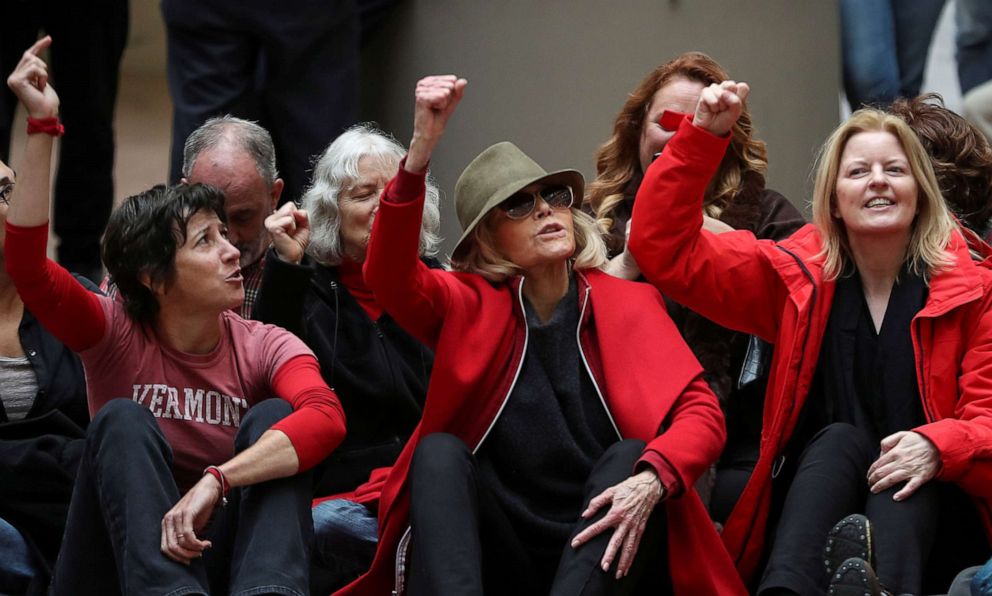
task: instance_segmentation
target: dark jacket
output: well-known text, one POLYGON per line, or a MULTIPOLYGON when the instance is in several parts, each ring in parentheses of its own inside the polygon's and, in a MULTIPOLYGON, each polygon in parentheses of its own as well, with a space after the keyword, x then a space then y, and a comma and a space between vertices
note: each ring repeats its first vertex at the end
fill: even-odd
POLYGON ((270 249, 261 287, 253 312, 253 319, 283 327, 300 337, 314 352, 320 364, 323 378, 337 393, 347 416, 347 436, 321 469, 317 495, 325 495, 349 492, 367 480, 372 469, 391 466, 420 419, 433 359, 433 353, 403 330, 386 314, 373 321, 341 283, 336 268, 313 263, 308 258, 300 265, 288 263, 278 258, 270 249))
MULTIPOLYGON (((30 312, 25 309, 18 330, 21 345, 37 376, 38 392, 31 409, 24 420, 10 422, 0 403, 0 516, 22 533, 48 572, 51 568, 58 554, 77 468, 82 451, 84 431, 89 421, 84 373, 78 357, 42 327, 30 312)), ((49 578, 47 574, 35 579, 29 593, 44 593, 49 578)), ((92 291, 97 292, 97 287, 87 281, 83 284, 92 291)))
MULTIPOLYGON (((775 470, 780 469, 814 377, 824 333, 829 319, 836 283, 825 279, 820 231, 810 224, 780 243, 757 239, 747 231, 716 235, 701 230, 701 198, 726 148, 727 141, 686 122, 671 141, 660 159, 650 167, 639 197, 629 245, 636 258, 648 265, 641 270, 653 284, 723 325, 760 336, 775 345, 764 411, 764 426, 759 460, 739 502, 725 525, 721 536, 745 581, 755 575, 764 552, 775 470), (723 291, 729 284, 735 292, 723 291)), ((954 483, 972 496, 988 535, 992 536, 992 399, 992 275, 986 263, 974 263, 964 239, 955 232, 947 249, 956 264, 932 276, 926 303, 911 323, 916 369, 926 423, 912 430, 928 438, 940 453, 941 467, 934 479, 954 483)))

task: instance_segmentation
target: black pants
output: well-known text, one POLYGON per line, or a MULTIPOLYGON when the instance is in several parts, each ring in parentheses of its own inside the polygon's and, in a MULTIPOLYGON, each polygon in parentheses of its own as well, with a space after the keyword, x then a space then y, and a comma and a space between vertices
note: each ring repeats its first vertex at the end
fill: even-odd
POLYGON ((285 184, 283 200, 298 200, 309 180, 310 161, 358 117, 360 18, 352 0, 295 0, 276 9, 270 0, 162 0, 161 6, 166 26, 169 86, 174 106, 170 176, 170 183, 179 181, 186 137, 209 118, 227 113, 259 121, 272 135, 280 171, 285 184))
MULTIPOLYGON (((804 595, 825 594, 829 580, 824 570, 822 554, 828 531, 838 521, 851 513, 863 513, 872 521, 878 576, 885 587, 896 593, 921 594, 930 555, 938 535, 938 525, 948 513, 971 508, 959 489, 945 483, 932 481, 919 488, 912 496, 898 503, 891 498, 903 484, 877 494, 870 494, 866 472, 879 454, 879 446, 860 430, 849 424, 835 423, 826 427, 814 436, 800 457, 793 481, 785 498, 768 562, 761 584, 760 592, 785 589, 804 595)), ((966 532, 960 532, 954 542, 963 543, 966 532)), ((947 526, 960 527, 956 521, 947 526)), ((982 552, 975 552, 981 561, 982 552)))
MULTIPOLYGON (((308 593, 308 563, 312 532, 310 513, 311 475, 303 474, 233 490, 228 507, 216 510, 205 536, 214 543, 202 558, 187 566, 173 561, 160 552, 161 520, 180 497, 171 472, 172 452, 150 410, 130 400, 120 399, 107 403, 92 420, 70 507, 63 547, 56 565, 52 589, 53 595, 167 594, 173 596, 188 594, 279 594, 304 595, 308 593)), ((244 418, 235 441, 235 450, 242 451, 254 443, 268 428, 291 412, 289 404, 281 400, 268 400, 252 407, 244 418)))
MULTIPOLYGON (((52 81, 60 96, 60 117, 67 130, 60 144, 60 156, 54 191, 54 229, 60 239, 58 259, 68 269, 96 279, 101 268, 100 241, 112 207, 114 191, 113 182, 114 149, 113 116, 118 86, 119 68, 128 33, 128 0, 6 0, 3 4, 3 31, 0 35, 0 73, 4 80, 14 69, 23 53, 37 38, 40 30, 52 35, 51 68, 52 81)), ((26 126, 25 121, 13 122, 18 100, 4 84, 0 90, 0 160, 9 161, 12 126, 26 126)))
MULTIPOLYGON (((486 487, 479 482, 475 459, 463 442, 449 434, 434 434, 422 439, 415 452, 411 472, 411 522, 412 532, 409 592, 411 596, 448 595, 512 594, 611 595, 642 593, 661 594, 669 592, 665 516, 664 507, 658 507, 651 517, 629 574, 619 581, 614 578, 616 563, 605 573, 599 566, 612 532, 604 532, 577 550, 564 543, 560 560, 535 562, 526 555, 528 551, 486 487), (665 578, 661 586, 655 578, 665 578)), ((597 462, 585 486, 585 504, 604 490, 628 478, 644 447, 644 442, 629 440, 613 444, 597 462)), ((591 520, 578 519, 572 536, 602 517, 609 508, 604 508, 591 520)))

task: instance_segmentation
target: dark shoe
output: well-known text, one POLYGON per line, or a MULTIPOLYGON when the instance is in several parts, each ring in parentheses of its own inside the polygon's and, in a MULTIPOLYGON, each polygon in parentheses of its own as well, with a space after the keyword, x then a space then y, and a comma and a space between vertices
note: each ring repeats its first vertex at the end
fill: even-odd
POLYGON ((874 549, 871 524, 867 517, 861 514, 852 514, 842 519, 829 531, 823 554, 824 565, 828 576, 833 576, 836 570, 848 559, 857 558, 866 562, 869 568, 874 569, 874 549))
POLYGON ((883 589, 869 563, 859 558, 849 558, 841 564, 836 572, 831 575, 828 592, 829 596, 882 596, 888 594, 883 589))

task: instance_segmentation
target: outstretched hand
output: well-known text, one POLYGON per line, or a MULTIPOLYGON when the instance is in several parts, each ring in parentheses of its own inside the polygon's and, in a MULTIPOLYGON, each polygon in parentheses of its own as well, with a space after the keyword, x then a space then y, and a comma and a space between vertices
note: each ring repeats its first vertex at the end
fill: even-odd
POLYGON ((420 173, 425 170, 430 160, 434 148, 442 136, 448 120, 455 110, 463 95, 467 81, 454 75, 436 75, 426 77, 418 81, 415 94, 414 132, 405 166, 408 171, 420 173))
POLYGON ((695 125, 718 136, 724 136, 729 132, 742 113, 745 101, 749 93, 749 86, 744 82, 724 81, 718 84, 712 84, 703 90, 698 101, 693 121, 695 125))
POLYGON ((299 264, 309 243, 311 231, 307 211, 296 207, 294 203, 288 202, 266 218, 264 224, 277 254, 284 261, 299 264))
POLYGON ((635 557, 648 520, 665 491, 654 470, 649 469, 628 478, 622 482, 607 489, 590 501, 589 505, 581 516, 586 519, 591 518, 602 507, 610 504, 610 509, 602 518, 580 532, 571 542, 572 548, 578 548, 596 536, 610 528, 615 528, 601 562, 601 569, 608 571, 620 549, 620 556, 615 575, 617 579, 624 577, 628 572, 635 557))
POLYGON ((51 36, 45 36, 34 43, 29 49, 25 51, 16 67, 7 80, 8 86, 24 106, 31 118, 41 119, 54 117, 58 115, 59 105, 59 98, 52 86, 48 82, 48 66, 38 55, 52 44, 51 36))

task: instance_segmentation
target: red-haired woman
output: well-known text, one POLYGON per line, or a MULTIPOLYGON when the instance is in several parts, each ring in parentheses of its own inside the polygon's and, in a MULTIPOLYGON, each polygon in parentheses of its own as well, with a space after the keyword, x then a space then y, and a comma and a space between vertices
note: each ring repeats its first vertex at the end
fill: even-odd
MULTIPOLYGON (((591 211, 607 234, 610 261, 606 272, 628 279, 638 279, 641 273, 625 248, 625 236, 638 188, 649 165, 662 152, 685 116, 692 114, 703 87, 728 79, 728 74, 711 56, 689 51, 651 71, 631 93, 615 120, 612 137, 599 148, 596 157, 598 177, 587 189, 586 208, 591 211)), ((719 461, 710 503, 711 516, 721 523, 729 515, 757 460, 761 426, 761 407, 766 381, 763 371, 771 348, 747 335, 730 331, 679 305, 669 302, 669 312, 705 370, 704 377, 717 395, 727 419, 729 441, 719 461)), ((731 143, 703 199, 704 226, 715 233, 747 229, 759 238, 783 239, 804 225, 803 217, 784 196, 765 187, 767 160, 765 144, 753 136, 751 117, 746 108, 731 132, 731 143)))

